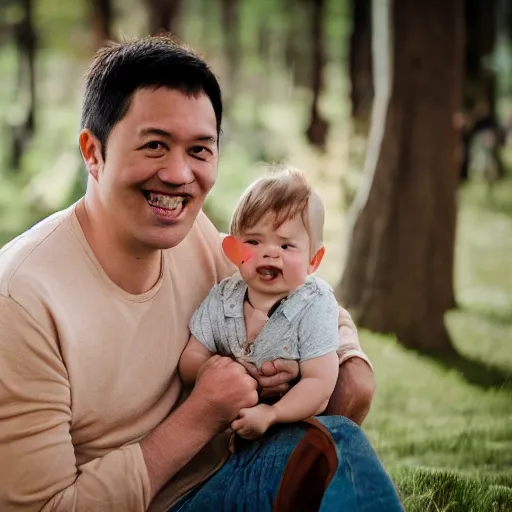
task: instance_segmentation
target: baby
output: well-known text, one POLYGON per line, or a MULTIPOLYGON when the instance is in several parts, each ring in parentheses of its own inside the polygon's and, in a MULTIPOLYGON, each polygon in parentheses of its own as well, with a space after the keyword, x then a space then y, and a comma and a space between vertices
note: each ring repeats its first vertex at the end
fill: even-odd
POLYGON ((299 421, 324 411, 337 381, 339 361, 336 351, 339 345, 338 330, 339 308, 331 287, 319 278, 310 276, 321 263, 325 250, 323 242, 324 207, 319 196, 313 192, 304 175, 296 169, 286 169, 259 179, 248 188, 241 198, 234 213, 229 236, 224 239, 223 246, 225 253, 240 271, 215 286, 193 315, 190 324, 191 338, 180 359, 179 371, 184 384, 193 384, 201 366, 215 353, 251 362, 259 369, 264 362, 281 358, 298 360, 300 370, 300 381, 278 401, 272 404, 260 403, 254 407, 243 409, 230 427, 242 437, 252 439, 262 435, 272 424, 299 421))

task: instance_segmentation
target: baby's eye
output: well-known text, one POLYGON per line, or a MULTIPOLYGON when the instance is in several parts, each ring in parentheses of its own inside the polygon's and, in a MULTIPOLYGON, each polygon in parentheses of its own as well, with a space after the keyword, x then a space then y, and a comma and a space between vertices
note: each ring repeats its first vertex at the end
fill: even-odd
POLYGON ((291 249, 289 248, 293 248, 295 247, 291 244, 285 244, 281 245, 281 247, 283 250, 291 249))
POLYGON ((245 243, 252 245, 258 245, 258 241, 254 240, 246 240, 245 243))

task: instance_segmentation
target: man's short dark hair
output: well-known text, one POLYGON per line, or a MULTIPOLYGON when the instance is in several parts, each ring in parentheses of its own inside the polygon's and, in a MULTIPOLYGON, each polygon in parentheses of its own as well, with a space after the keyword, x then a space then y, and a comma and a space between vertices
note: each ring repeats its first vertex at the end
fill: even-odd
POLYGON ((216 118, 218 135, 220 131, 222 118, 222 101, 220 87, 217 79, 204 60, 192 50, 166 36, 149 36, 144 38, 132 41, 110 43, 97 52, 86 74, 85 87, 81 121, 81 128, 90 130, 98 139, 102 146, 102 154, 105 159, 107 140, 112 129, 128 112, 132 96, 138 89, 165 87, 195 96, 201 93, 206 94, 212 103, 216 118))

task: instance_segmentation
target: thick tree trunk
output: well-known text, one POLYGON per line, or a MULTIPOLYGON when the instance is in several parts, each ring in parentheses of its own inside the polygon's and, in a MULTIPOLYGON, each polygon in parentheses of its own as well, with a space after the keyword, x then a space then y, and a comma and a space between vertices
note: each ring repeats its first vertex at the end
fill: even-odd
POLYGON ((459 140, 451 119, 459 106, 462 87, 463 45, 462 0, 431 0, 427 2, 394 1, 389 9, 387 0, 373 0, 374 33, 373 38, 374 71, 376 90, 365 170, 367 181, 360 191, 353 206, 353 223, 346 267, 337 291, 341 302, 353 310, 359 324, 375 331, 396 334, 400 342, 409 347, 425 351, 452 352, 453 348, 442 317, 452 304, 457 175, 456 154, 459 140), (389 32, 390 22, 393 29, 393 43, 391 53, 389 32))
POLYGON ((369 123, 373 98, 372 48, 371 19, 371 0, 352 0, 352 31, 350 39, 349 64, 349 73, 351 85, 351 113, 356 131, 366 133, 369 123))
POLYGON ((310 143, 322 150, 325 150, 328 131, 328 124, 326 120, 321 117, 318 106, 320 97, 323 91, 323 77, 325 61, 324 34, 324 24, 325 0, 311 0, 313 12, 312 14, 311 29, 313 43, 312 64, 312 81, 311 86, 313 97, 310 109, 310 122, 306 132, 307 137, 310 143))
POLYGON ((240 45, 239 32, 239 4, 238 0, 221 0, 221 10, 222 18, 224 50, 227 62, 228 93, 227 96, 231 97, 237 89, 238 79, 238 72, 240 64, 240 54, 239 49, 240 45))
POLYGON ((149 13, 149 30, 151 34, 165 33, 169 33, 175 36, 179 36, 180 32, 179 21, 179 16, 182 6, 182 0, 145 0, 149 13))
POLYGON ((100 47, 107 41, 112 39, 113 9, 111 0, 93 0, 92 5, 92 14, 95 37, 95 46, 100 47))

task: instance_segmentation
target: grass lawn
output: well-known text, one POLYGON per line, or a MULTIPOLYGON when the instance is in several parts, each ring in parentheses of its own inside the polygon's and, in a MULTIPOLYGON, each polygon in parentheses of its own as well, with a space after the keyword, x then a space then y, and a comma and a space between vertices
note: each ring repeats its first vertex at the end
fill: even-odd
POLYGON ((456 289, 459 308, 447 314, 447 322, 455 343, 464 358, 452 365, 445 365, 410 352, 398 346, 392 338, 361 331, 361 340, 375 367, 378 389, 373 407, 364 427, 382 460, 398 487, 408 512, 469 512, 512 511, 512 182, 499 185, 493 203, 487 200, 480 185, 475 183, 461 191, 456 266, 456 289))

